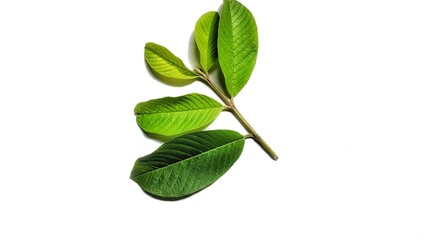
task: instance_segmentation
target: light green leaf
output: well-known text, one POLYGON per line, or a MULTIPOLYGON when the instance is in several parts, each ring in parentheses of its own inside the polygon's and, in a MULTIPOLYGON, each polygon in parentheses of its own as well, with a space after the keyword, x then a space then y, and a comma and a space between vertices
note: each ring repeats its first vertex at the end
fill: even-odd
POLYGON ((173 78, 178 79, 193 79, 197 78, 197 75, 187 68, 181 59, 176 56, 172 53, 166 48, 160 45, 150 42, 151 43, 146 43, 145 48, 145 59, 152 69, 158 73, 164 76, 173 78))
POLYGON ((137 118, 137 123, 141 129, 147 132, 155 133, 167 136, 172 136, 204 127, 211 123, 219 114, 222 110, 223 106, 215 100, 207 96, 200 94, 193 93, 178 97, 167 97, 148 101, 137 104, 134 111, 137 118))
POLYGON ((206 13, 200 17, 196 24, 194 33, 195 37, 195 41, 198 47, 200 54, 200 64, 204 71, 208 72, 217 59, 217 41, 219 18, 219 13, 211 11, 206 13))
POLYGON ((258 36, 256 22, 251 12, 244 6, 236 0, 224 0, 221 13, 218 32, 218 53, 219 63, 224 75, 226 88, 229 93, 232 97, 236 96, 248 81, 254 68, 256 61, 258 49, 258 36))
POLYGON ((245 140, 243 136, 235 131, 227 130, 214 130, 191 133, 175 138, 164 144, 152 153, 137 160, 131 173, 131 179, 137 183, 143 190, 158 197, 173 198, 184 197, 196 192, 210 185, 223 175, 234 163, 239 157, 242 152, 245 140))

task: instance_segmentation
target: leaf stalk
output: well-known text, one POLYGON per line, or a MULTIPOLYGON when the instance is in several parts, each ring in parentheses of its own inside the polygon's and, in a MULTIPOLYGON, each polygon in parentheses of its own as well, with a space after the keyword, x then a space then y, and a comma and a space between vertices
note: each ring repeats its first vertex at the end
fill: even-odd
POLYGON ((254 129, 238 110, 235 105, 233 99, 228 97, 224 93, 211 79, 208 73, 204 72, 201 68, 196 67, 195 72, 200 78, 206 82, 209 86, 221 99, 238 120, 249 133, 246 138, 253 138, 273 160, 277 160, 278 158, 277 154, 273 150, 267 143, 254 129))
POLYGON ((259 135, 249 123, 242 115, 235 106, 236 105, 231 105, 231 110, 234 115, 246 129, 252 136, 252 137, 264 150, 273 160, 277 160, 278 158, 277 154, 276 154, 266 141, 259 135))

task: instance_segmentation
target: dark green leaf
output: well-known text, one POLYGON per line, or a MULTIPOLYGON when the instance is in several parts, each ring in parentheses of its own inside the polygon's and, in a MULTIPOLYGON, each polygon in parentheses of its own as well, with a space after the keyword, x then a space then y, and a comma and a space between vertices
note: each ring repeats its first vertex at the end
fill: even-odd
POLYGON ((191 133, 175 138, 164 144, 154 152, 137 160, 131 174, 131 179, 135 181, 144 191, 159 197, 174 198, 187 196, 200 190, 210 185, 223 175, 234 163, 239 157, 242 152, 245 140, 243 136, 235 131, 227 130, 214 130, 191 133))

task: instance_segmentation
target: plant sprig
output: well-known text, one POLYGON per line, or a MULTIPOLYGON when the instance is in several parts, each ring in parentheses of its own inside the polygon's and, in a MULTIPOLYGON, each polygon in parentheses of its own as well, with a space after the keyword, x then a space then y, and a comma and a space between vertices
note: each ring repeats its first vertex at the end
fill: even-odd
POLYGON ((132 170, 131 177, 144 191, 159 198, 172 200, 188 196, 203 189, 213 183, 227 171, 240 156, 244 147, 244 143, 247 138, 252 138, 267 152, 272 159, 277 160, 278 156, 254 129, 238 110, 234 103, 234 97, 241 91, 248 81, 255 66, 258 49, 258 39, 257 26, 253 15, 246 7, 236 0, 224 0, 221 13, 213 12, 208 12, 201 16, 195 26, 195 41, 200 54, 200 67, 196 67, 193 71, 186 67, 182 60, 176 56, 166 48, 158 44, 150 42, 145 45, 145 59, 152 70, 161 75, 178 81, 187 80, 200 80, 207 84, 219 97, 223 101, 224 105, 205 95, 194 93, 178 97, 166 97, 139 103, 135 108, 137 124, 143 131, 173 137, 173 139, 165 143, 152 153, 137 160, 132 170), (244 135, 231 130, 198 131, 209 125, 224 110, 230 111, 249 133, 244 135), (210 78, 209 71, 217 60, 223 73, 226 91, 222 89, 210 78))

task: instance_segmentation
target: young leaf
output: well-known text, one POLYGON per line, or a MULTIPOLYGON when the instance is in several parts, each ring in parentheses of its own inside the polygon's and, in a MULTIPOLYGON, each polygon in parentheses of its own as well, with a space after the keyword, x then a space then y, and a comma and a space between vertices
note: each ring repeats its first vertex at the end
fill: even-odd
POLYGON ((218 33, 218 53, 219 63, 224 75, 226 88, 229 93, 232 97, 236 96, 248 81, 254 68, 256 61, 258 49, 258 36, 256 22, 251 12, 244 6, 236 0, 224 0, 222 7, 222 12, 220 17, 218 33))
POLYGON ((156 196, 169 198, 182 197, 192 194, 208 186, 214 182, 226 172, 234 163, 239 157, 243 149, 245 138, 240 134, 234 131, 228 130, 214 130, 191 133, 175 138, 164 144, 152 153, 137 160, 131 173, 131 179, 134 181, 145 191, 156 196))
POLYGON ((194 33, 195 37, 195 41, 198 47, 200 54, 200 64, 203 70, 207 72, 212 66, 217 59, 217 41, 219 18, 219 14, 216 12, 207 12, 199 18, 196 24, 194 33))
POLYGON ((219 114, 222 110, 223 106, 215 100, 207 96, 200 94, 193 93, 178 97, 167 97, 148 101, 137 104, 134 111, 137 118, 137 122, 140 128, 144 131, 169 136, 171 136, 179 134, 204 127, 212 122, 219 114))
POLYGON ((164 76, 173 78, 178 79, 194 79, 198 76, 194 73, 184 65, 183 61, 172 53, 166 48, 160 45, 150 42, 151 43, 146 43, 145 48, 145 59, 152 69, 158 73, 164 76))

